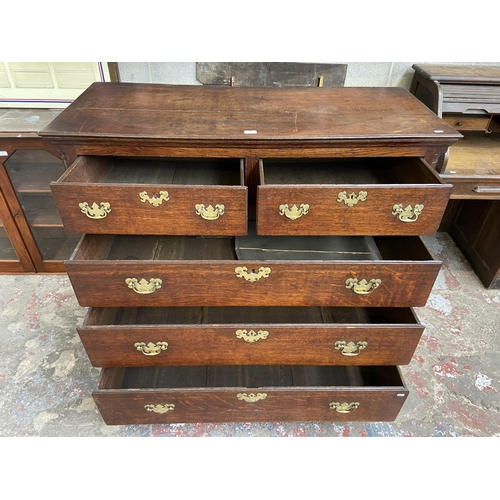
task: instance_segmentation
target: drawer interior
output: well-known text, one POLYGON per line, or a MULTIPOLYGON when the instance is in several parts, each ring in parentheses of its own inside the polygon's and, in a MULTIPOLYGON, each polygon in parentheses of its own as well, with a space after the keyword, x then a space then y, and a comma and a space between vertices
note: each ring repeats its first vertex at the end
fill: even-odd
POLYGON ((163 158, 159 159, 151 158, 135 158, 113 157, 83 156, 78 158, 75 162, 57 182, 61 183, 138 184, 179 185, 244 186, 244 160, 229 158, 163 158))
POLYGON ((418 321, 411 308, 340 307, 237 307, 153 307, 131 308, 93 308, 89 309, 84 326, 150 325, 179 325, 214 324, 227 325, 240 323, 251 324, 326 324, 331 323, 340 324, 393 325, 391 324, 417 325, 418 321))
POLYGON ((351 159, 266 159, 260 161, 260 185, 284 185, 365 184, 389 185, 400 184, 442 184, 438 177, 420 158, 355 158, 351 159))
MULTIPOLYGON (((231 237, 223 238, 208 238, 185 236, 93 235, 87 235, 82 238, 70 260, 77 261, 204 261, 210 260, 237 261, 238 257, 235 248, 235 239, 231 237)), ((422 240, 418 236, 380 237, 361 237, 371 243, 359 250, 359 237, 296 237, 297 242, 303 240, 307 246, 304 251, 290 249, 273 253, 264 248, 249 247, 252 252, 252 260, 263 261, 277 261, 288 260, 337 262, 341 261, 392 260, 434 261, 422 240), (329 251, 322 248, 316 250, 306 243, 311 239, 343 239, 341 250, 334 248, 329 251)), ((251 244, 245 237, 237 238, 240 250, 251 244)), ((282 237, 258 237, 268 240, 282 237)))
POLYGON ((258 365, 238 366, 219 366, 153 367, 107 368, 102 369, 99 389, 167 389, 234 387, 245 388, 278 387, 282 388, 299 387, 399 387, 404 389, 399 370, 394 366, 375 366, 371 367, 347 366, 318 366, 258 365))

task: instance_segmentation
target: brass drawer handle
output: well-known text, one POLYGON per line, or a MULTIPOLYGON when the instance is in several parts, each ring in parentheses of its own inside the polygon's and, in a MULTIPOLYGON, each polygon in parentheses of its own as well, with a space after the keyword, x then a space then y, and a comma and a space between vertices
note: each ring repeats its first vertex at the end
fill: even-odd
POLYGON ((91 208, 86 201, 82 203, 78 203, 82 213, 83 213, 88 217, 92 219, 103 219, 109 214, 111 210, 110 203, 102 202, 98 205, 94 202, 91 208))
POLYGON ((371 294, 374 290, 378 288, 381 283, 381 279, 372 279, 368 282, 364 279, 358 282, 357 278, 351 278, 346 280, 346 289, 352 289, 355 293, 360 294, 371 294))
POLYGON ((146 191, 145 191, 138 194, 140 198, 143 203, 148 202, 155 207, 157 207, 162 204, 163 201, 169 201, 169 193, 166 191, 159 191, 159 195, 153 194, 152 198, 148 195, 146 191))
POLYGON ((350 413, 357 409, 360 405, 360 403, 358 402, 353 402, 349 403, 345 402, 341 403, 337 402, 333 402, 329 404, 330 408, 338 412, 339 413, 344 413, 342 414, 350 413))
POLYGON ((236 330, 235 334, 238 339, 242 339, 246 342, 253 343, 258 341, 262 339, 263 340, 267 339, 269 332, 267 331, 260 330, 257 332, 251 330, 248 333, 247 330, 236 330))
POLYGON ((294 204, 291 208, 286 204, 279 206, 279 215, 285 216, 291 220, 295 220, 303 216, 307 215, 310 207, 308 204, 301 204, 299 208, 294 204))
POLYGON ((500 193, 500 186, 477 186, 472 189, 473 192, 480 193, 489 193, 487 192, 496 193, 500 193))
POLYGON ((344 341, 336 341, 335 344, 335 349, 340 351, 342 355, 349 356, 355 356, 359 355, 360 351, 366 348, 368 344, 366 341, 359 341, 355 343, 352 341, 348 342, 344 341))
POLYGON ((252 403, 262 400, 263 400, 267 397, 267 393, 256 393, 258 394, 250 393, 251 394, 243 393, 238 393, 237 396, 238 400, 247 402, 252 403))
POLYGON ((355 206, 358 202, 362 202, 366 200, 367 196, 367 191, 360 191, 357 196, 354 192, 348 195, 346 191, 344 191, 339 193, 337 198, 337 202, 342 203, 342 202, 351 207, 355 206))
POLYGON ((152 404, 148 404, 143 407, 148 411, 163 414, 168 412, 169 411, 173 411, 175 408, 175 404, 168 404, 162 405, 158 404, 154 405, 152 404))
POLYGON ((142 278, 140 281, 135 278, 127 278, 125 281, 129 288, 133 289, 135 293, 144 294, 149 294, 154 292, 162 286, 162 280, 153 278, 148 282, 146 279, 142 278))
POLYGON ((154 356, 160 354, 160 352, 165 350, 169 347, 167 342, 158 342, 155 344, 151 342, 147 344, 143 342, 137 342, 133 344, 137 350, 147 356, 154 356))
POLYGON ((253 269, 249 274, 247 267, 236 267, 235 270, 236 276, 239 278, 243 278, 247 281, 251 282, 255 282, 263 278, 267 278, 271 272, 271 268, 267 267, 260 267, 257 273, 253 269))
POLYGON ((225 213, 225 206, 221 204, 216 204, 214 209, 211 204, 207 208, 202 204, 195 204, 196 214, 207 220, 216 220, 225 213))
POLYGON ((422 212, 424 208, 424 205, 418 204, 413 209, 411 205, 409 205, 404 209, 402 204, 394 204, 392 211, 392 215, 398 216, 399 219, 403 222, 414 222, 418 220, 418 217, 422 212))

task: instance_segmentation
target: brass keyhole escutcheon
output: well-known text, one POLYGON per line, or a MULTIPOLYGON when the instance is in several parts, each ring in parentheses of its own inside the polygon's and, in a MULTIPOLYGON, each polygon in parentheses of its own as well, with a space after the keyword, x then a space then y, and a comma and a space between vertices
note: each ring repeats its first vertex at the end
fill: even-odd
POLYGON ((264 340, 268 338, 269 333, 268 331, 260 330, 256 332, 252 330, 248 331, 243 329, 236 330, 235 334, 238 339, 242 339, 246 342, 252 343, 256 342, 260 340, 264 340))
POLYGON ((165 404, 163 405, 159 404, 153 405, 155 404, 148 404, 143 407, 147 410, 145 411, 153 412, 161 414, 167 413, 169 411, 173 411, 175 408, 175 404, 165 404))
POLYGON ((159 191, 158 195, 154 194, 150 197, 147 193, 146 191, 139 193, 140 198, 143 203, 148 202, 155 207, 157 207, 161 205, 163 201, 169 201, 169 193, 166 191, 159 191))
POLYGON ((256 273, 253 269, 249 274, 247 267, 235 267, 235 273, 238 278, 242 278, 250 282, 256 282, 262 278, 268 278, 271 272, 271 268, 267 267, 260 267, 256 273))
POLYGON ((237 396, 238 400, 243 401, 250 403, 253 403, 263 400, 268 397, 266 393, 256 393, 258 394, 250 393, 251 394, 243 393, 238 393, 237 396))
POLYGON ((362 202, 366 200, 367 196, 367 191, 360 191, 357 195, 354 192, 348 195, 346 191, 343 191, 338 194, 337 198, 337 202, 346 204, 347 206, 352 207, 358 204, 358 202, 362 202))

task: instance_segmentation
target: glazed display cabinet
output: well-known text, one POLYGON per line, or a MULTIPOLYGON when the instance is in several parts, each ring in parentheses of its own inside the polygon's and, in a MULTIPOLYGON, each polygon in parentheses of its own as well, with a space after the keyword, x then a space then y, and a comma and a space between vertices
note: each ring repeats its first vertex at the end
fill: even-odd
POLYGON ((65 231, 56 205, 50 189, 50 182, 58 179, 66 171, 60 152, 38 136, 38 131, 59 114, 60 110, 5 109, 0 111, 0 272, 4 274, 11 273, 64 273, 63 260, 69 257, 77 244, 79 236, 65 231))

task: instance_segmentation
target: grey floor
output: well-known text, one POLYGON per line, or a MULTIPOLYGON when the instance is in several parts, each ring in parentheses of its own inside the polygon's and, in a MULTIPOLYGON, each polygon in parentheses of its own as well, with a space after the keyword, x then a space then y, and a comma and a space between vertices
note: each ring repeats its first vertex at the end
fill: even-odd
POLYGON ((65 275, 3 276, 0 293, 0 436, 93 436, 278 436, 500 436, 500 291, 485 290, 448 234, 439 233, 436 237, 424 238, 434 257, 443 261, 443 266, 426 306, 415 310, 426 329, 410 364, 401 368, 411 394, 395 422, 349 423, 316 422, 310 423, 265 422, 256 423, 106 426, 100 417, 91 394, 97 383, 100 370, 91 366, 76 331, 86 311, 79 307, 68 279, 65 275))

